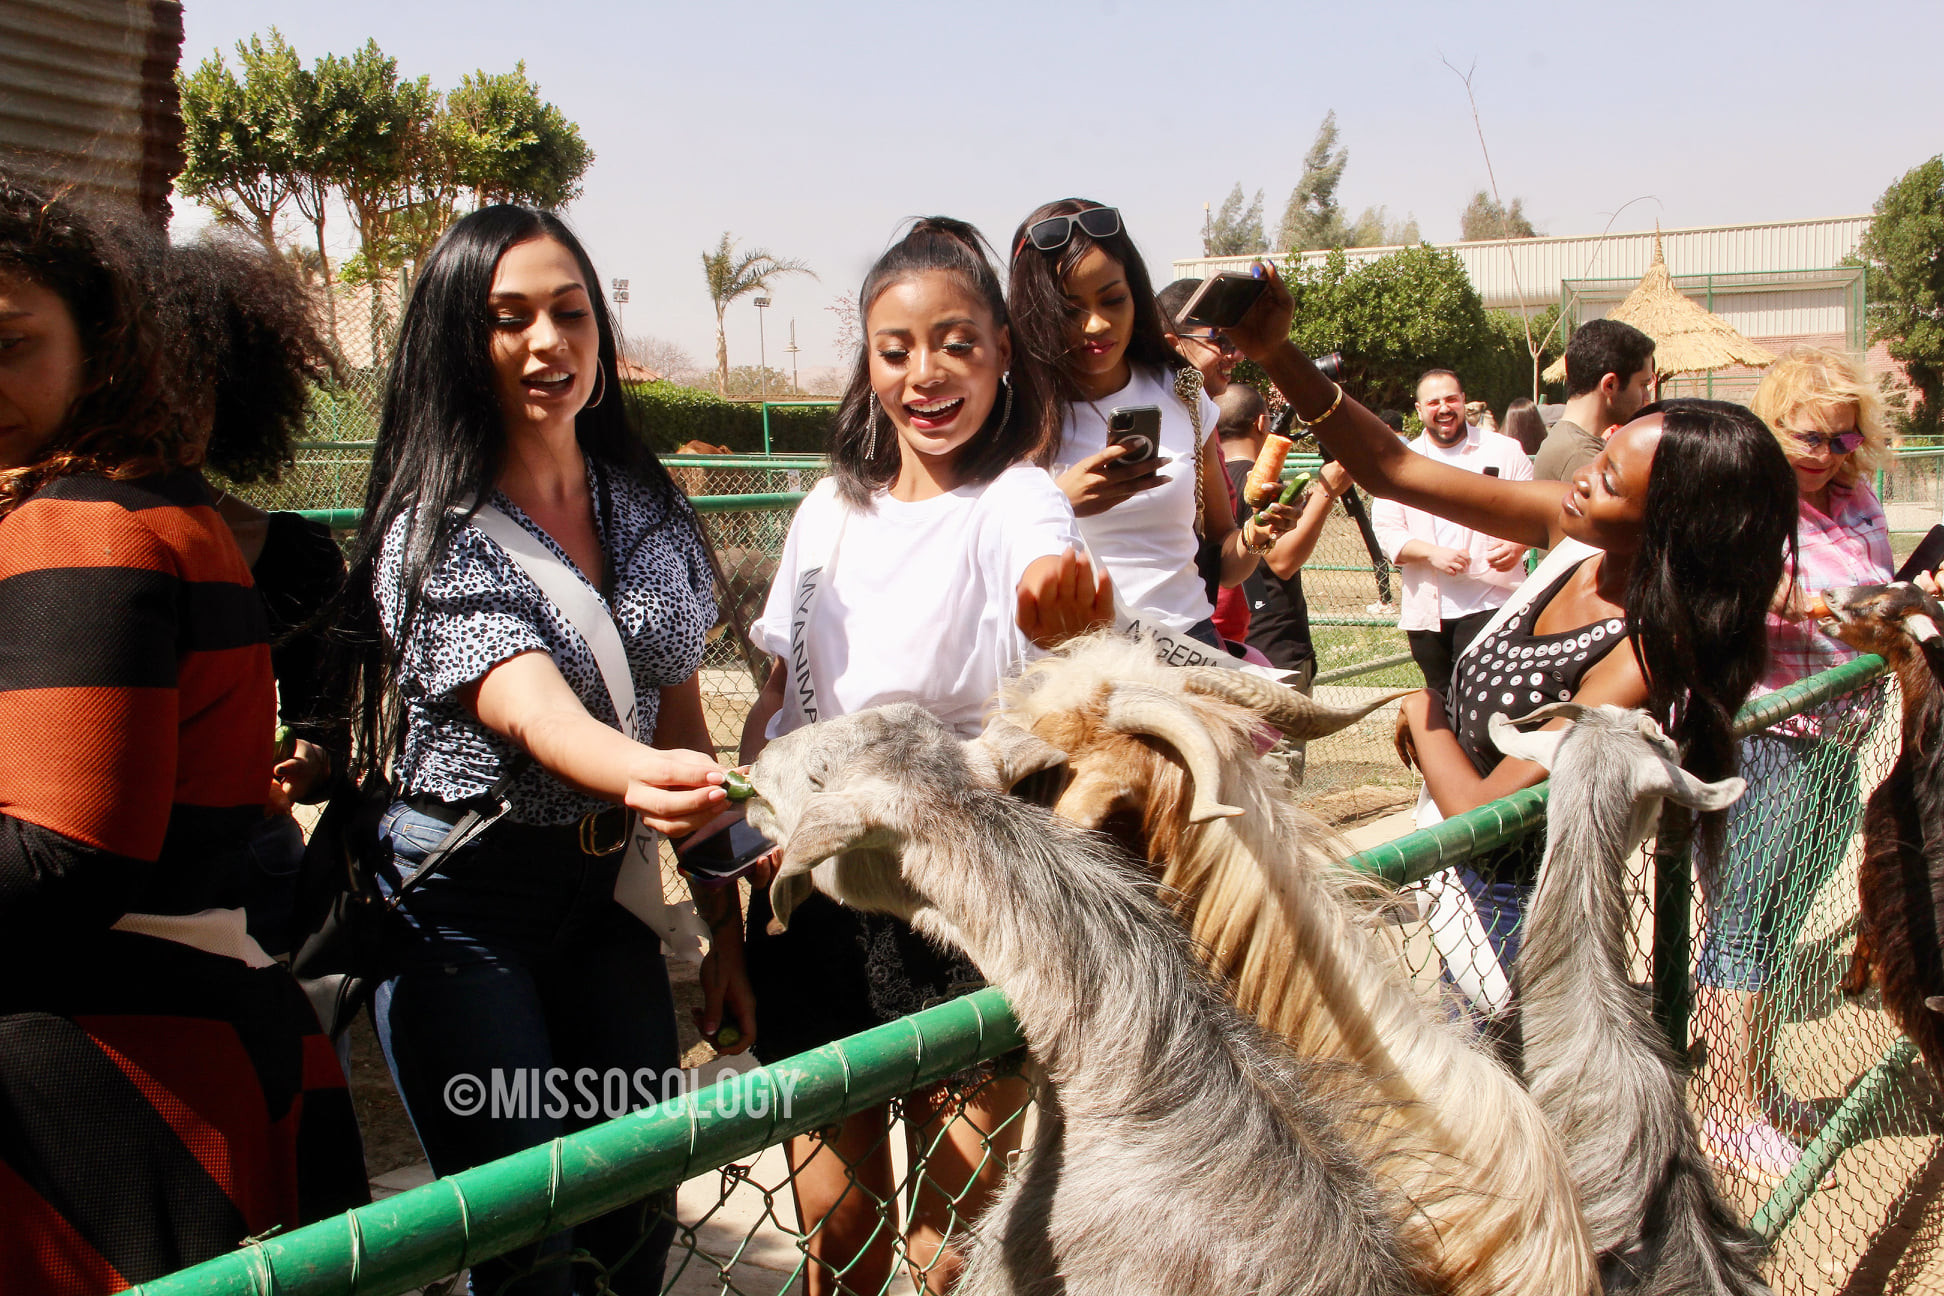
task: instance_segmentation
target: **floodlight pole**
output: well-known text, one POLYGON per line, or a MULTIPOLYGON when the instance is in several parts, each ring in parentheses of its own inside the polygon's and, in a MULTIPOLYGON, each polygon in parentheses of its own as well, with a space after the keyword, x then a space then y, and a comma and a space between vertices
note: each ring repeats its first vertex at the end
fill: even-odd
POLYGON ((767 402, 767 380, 766 349, 764 337, 764 311, 773 304, 770 296, 758 296, 752 301, 759 313, 759 375, 761 399, 767 402))

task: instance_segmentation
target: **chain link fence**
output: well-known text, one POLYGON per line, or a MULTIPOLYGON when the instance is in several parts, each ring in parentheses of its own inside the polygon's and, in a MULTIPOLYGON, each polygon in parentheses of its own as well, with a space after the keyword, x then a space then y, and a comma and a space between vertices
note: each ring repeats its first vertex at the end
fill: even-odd
MULTIPOLYGON (((982 1205, 1037 1113, 1014 1069, 1021 1040, 999 993, 984 989, 838 1043, 689 1092, 681 1098, 225 1257, 147 1288, 156 1295, 344 1291, 349 1274, 367 1296, 401 1292, 604 1210, 678 1189, 665 1289, 672 1294, 943 1290, 951 1275, 949 1245, 982 1205)), ((1690 1103, 1728 1200, 1773 1243, 1764 1271, 1777 1293, 1944 1292, 1939 1242, 1944 1220, 1944 1100, 1874 1000, 1849 1001, 1840 991, 1856 917, 1859 804, 1897 757, 1900 700, 1871 657, 1751 705, 1742 718, 1747 792, 1718 861, 1642 851, 1631 863, 1634 980, 1651 987, 1676 1041, 1686 1042, 1690 983, 1693 987, 1690 1103)), ((1355 856, 1350 865, 1407 887, 1506 845, 1539 851, 1547 808, 1543 785, 1355 856)), ((1419 910, 1400 905, 1388 942, 1428 989, 1449 966, 1419 910)), ((597 1290, 591 1257, 563 1257, 588 1274, 582 1290, 597 1290)))

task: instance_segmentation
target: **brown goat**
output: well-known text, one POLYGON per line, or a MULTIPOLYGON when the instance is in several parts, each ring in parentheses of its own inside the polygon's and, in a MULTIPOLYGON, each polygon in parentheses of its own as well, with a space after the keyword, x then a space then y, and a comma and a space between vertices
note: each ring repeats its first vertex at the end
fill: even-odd
POLYGON ((1841 986, 1852 997, 1866 992, 1873 981, 1880 988, 1885 1011, 1918 1047, 1934 1078, 1944 1085, 1944 887, 1944 725, 1944 695, 1940 691, 1940 671, 1944 671, 1944 609, 1909 582, 1828 590, 1824 596, 1831 619, 1830 633, 1853 647, 1883 656, 1897 675, 1903 699, 1901 749, 1892 771, 1867 800, 1864 821, 1864 853, 1860 868, 1858 937, 1851 967, 1841 986))
POLYGON ((1162 666, 1145 644, 1106 637, 1081 641, 1034 665, 1003 691, 994 721, 1022 728, 1069 755, 1054 805, 1061 816, 1104 831, 1154 869, 1207 965, 1228 984, 1237 1006, 1305 1056, 1348 1063, 1384 1104, 1382 1114, 1343 1132, 1363 1158, 1415 1205, 1398 1226, 1412 1265, 1426 1289, 1456 1296, 1577 1296, 1597 1286, 1593 1252, 1557 1137, 1517 1079, 1417 992, 1402 962, 1373 927, 1386 893, 1344 866, 1330 848, 1328 829, 1290 803, 1287 787, 1257 759, 1254 737, 1266 719, 1294 739, 1315 739, 1343 727, 1391 698, 1358 708, 1332 708, 1237 672, 1162 666))

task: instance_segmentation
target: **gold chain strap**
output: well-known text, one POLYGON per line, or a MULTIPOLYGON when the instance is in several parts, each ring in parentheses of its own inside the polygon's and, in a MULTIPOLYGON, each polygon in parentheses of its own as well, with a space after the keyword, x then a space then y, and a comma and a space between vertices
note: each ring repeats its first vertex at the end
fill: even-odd
POLYGON ((1199 402, 1203 391, 1203 375, 1193 365, 1185 365, 1176 371, 1173 385, 1175 394, 1186 407, 1193 432, 1193 450, 1192 459, 1195 493, 1195 509, 1193 528, 1198 540, 1204 538, 1204 475, 1202 469, 1203 442, 1202 415, 1199 402))

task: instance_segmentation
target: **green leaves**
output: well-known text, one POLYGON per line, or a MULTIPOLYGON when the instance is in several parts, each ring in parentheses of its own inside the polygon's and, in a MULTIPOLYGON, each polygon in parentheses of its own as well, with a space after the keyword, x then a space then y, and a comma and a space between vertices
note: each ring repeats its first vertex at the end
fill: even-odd
POLYGON ((737 250, 733 234, 725 231, 715 249, 701 254, 707 289, 715 308, 717 320, 717 341, 716 352, 718 393, 727 394, 729 378, 724 317, 729 304, 744 295, 767 289, 769 280, 783 275, 801 273, 817 278, 804 262, 779 257, 764 249, 737 250))
POLYGON ((401 77, 397 62, 370 39, 347 56, 326 53, 309 69, 276 29, 237 44, 240 79, 218 54, 179 78, 188 163, 179 183, 183 192, 252 227, 266 243, 275 245, 278 213, 291 199, 314 228, 320 257, 329 198, 338 195, 349 209, 360 247, 345 276, 352 281, 386 278, 422 257, 458 214, 460 197, 469 190, 476 204, 511 201, 556 208, 577 198, 593 155, 574 124, 542 97, 521 63, 510 73, 476 72, 444 96, 424 77, 401 77))
POLYGON ((1872 342, 1882 341, 1922 396, 1922 404, 1905 417, 1905 432, 1928 435, 1944 432, 1944 158, 1944 154, 1920 164, 1893 183, 1875 204, 1875 218, 1858 251, 1867 266, 1869 337, 1872 342))
MULTIPOLYGON (((1345 386, 1372 408, 1413 409, 1417 377, 1429 368, 1448 368, 1459 374, 1469 398, 1489 400, 1496 408, 1529 391, 1531 363, 1518 317, 1487 311, 1454 253, 1421 244, 1351 266, 1340 248, 1318 265, 1306 265, 1293 256, 1284 272, 1297 303, 1291 337, 1312 356, 1342 349, 1350 370, 1345 386)), ((1534 339, 1542 338, 1550 319, 1534 316, 1534 339)))

